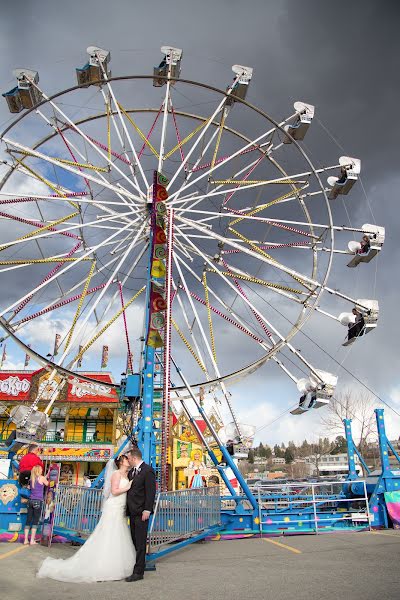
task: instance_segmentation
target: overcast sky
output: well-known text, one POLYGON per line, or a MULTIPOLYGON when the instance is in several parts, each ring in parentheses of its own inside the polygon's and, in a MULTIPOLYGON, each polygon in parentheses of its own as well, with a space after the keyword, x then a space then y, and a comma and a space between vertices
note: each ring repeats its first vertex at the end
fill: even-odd
MULTIPOLYGON (((354 227, 370 222, 387 227, 386 244, 378 260, 360 267, 357 276, 347 273, 344 261, 333 270, 334 287, 343 288, 354 298, 351 287, 356 281, 367 298, 378 298, 381 311, 378 328, 351 352, 346 354, 329 326, 321 329, 317 318, 304 330, 333 357, 332 368, 340 376, 340 386, 355 385, 355 379, 338 367, 346 355, 344 366, 400 412, 398 303, 400 250, 399 183, 399 100, 400 44, 398 34, 400 4, 395 0, 318 1, 310 0, 184 1, 138 3, 131 0, 109 2, 102 0, 64 3, 58 0, 25 1, 21 3, 4 3, 0 25, 0 80, 3 92, 13 86, 12 69, 21 65, 38 69, 44 89, 50 93, 74 84, 74 67, 83 65, 86 46, 93 44, 112 50, 112 74, 148 74, 158 59, 160 45, 167 43, 184 49, 183 76, 223 88, 231 79, 230 65, 236 63, 254 66, 254 76, 247 99, 278 120, 287 115, 293 102, 300 99, 316 105, 318 140, 314 146, 312 159, 318 164, 332 164, 340 154, 362 158, 362 185, 357 184, 346 199, 346 206, 354 227)), ((297 391, 281 372, 267 365, 247 380, 232 388, 233 398, 243 421, 260 426, 271 422, 296 400, 297 391)), ((260 432, 257 439, 271 443, 316 436, 322 431, 318 415, 308 414, 300 418, 286 416, 260 432)), ((387 410, 391 436, 400 434, 400 419, 387 410)), ((10 117, 3 100, 0 104, 1 130, 10 117)), ((321 349, 314 347, 312 361, 317 364, 321 349)), ((296 339, 296 347, 302 348, 301 333, 296 339)), ((337 218, 343 218, 338 208, 337 218)))

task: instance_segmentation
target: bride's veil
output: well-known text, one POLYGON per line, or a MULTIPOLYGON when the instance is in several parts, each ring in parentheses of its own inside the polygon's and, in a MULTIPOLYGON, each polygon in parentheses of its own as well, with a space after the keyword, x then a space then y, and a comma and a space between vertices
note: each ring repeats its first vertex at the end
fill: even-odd
POLYGON ((106 466, 104 479, 103 494, 103 502, 108 499, 111 494, 111 479, 113 474, 117 469, 114 459, 110 459, 107 464, 106 466))

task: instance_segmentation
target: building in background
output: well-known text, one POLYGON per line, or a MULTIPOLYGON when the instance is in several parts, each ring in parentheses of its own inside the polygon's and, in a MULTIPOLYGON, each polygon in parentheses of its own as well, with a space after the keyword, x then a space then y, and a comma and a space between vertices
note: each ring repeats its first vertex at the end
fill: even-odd
MULTIPOLYGON (((348 475, 348 460, 346 452, 334 455, 329 454, 322 456, 311 455, 303 458, 306 467, 308 476, 331 476, 331 477, 343 475, 348 475)), ((357 455, 355 455, 356 470, 359 476, 363 476, 362 468, 357 455)))
MULTIPOLYGON (((120 433, 118 429, 119 400, 116 392, 101 384, 82 382, 77 377, 61 390, 50 412, 50 421, 47 433, 40 443, 42 450, 41 458, 46 462, 61 462, 61 481, 66 483, 83 484, 83 475, 88 474, 93 478, 99 473, 112 455, 120 433)), ((0 371, 0 401, 6 408, 0 415, 0 442, 5 442, 15 426, 8 423, 7 412, 17 405, 22 404, 31 405, 39 393, 42 400, 39 405, 39 410, 44 410, 58 384, 57 380, 49 381, 49 373, 43 369, 38 371, 0 371)), ((86 372, 82 374, 105 383, 113 383, 112 374, 107 372, 86 372)), ((0 453, 0 459, 6 458, 6 453, 0 453)))
MULTIPOLYGON (((170 484, 170 488, 174 490, 183 489, 189 487, 195 471, 199 472, 206 484, 208 478, 211 474, 220 476, 218 472, 213 466, 194 427, 183 411, 179 412, 173 408, 171 415, 171 434, 169 460, 171 479, 170 484)), ((218 459, 221 460, 222 456, 220 450, 213 442, 213 438, 204 421, 199 415, 195 420, 197 426, 206 440, 212 447, 218 459)), ((209 415, 210 420, 217 433, 220 431, 223 425, 216 412, 211 411, 209 415)))

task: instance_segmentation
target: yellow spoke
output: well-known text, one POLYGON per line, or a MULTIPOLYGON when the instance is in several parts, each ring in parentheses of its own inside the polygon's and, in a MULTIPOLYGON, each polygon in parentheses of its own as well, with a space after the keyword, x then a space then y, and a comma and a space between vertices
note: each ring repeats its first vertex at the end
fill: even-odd
POLYGON ((206 369, 204 365, 182 332, 177 324, 174 320, 175 319, 171 319, 172 324, 183 342, 190 352, 204 373, 206 373, 206 369))
POLYGON ((217 362, 215 342, 211 313, 210 305, 209 300, 209 296, 206 275, 206 270, 203 273, 203 284, 205 292, 205 297, 208 315, 208 319, 210 335, 211 344, 212 352, 215 362, 217 362))
POLYGON ((131 117, 122 106, 121 104, 117 103, 120 109, 128 120, 132 125, 139 135, 143 141, 149 148, 157 158, 159 158, 159 154, 147 138, 134 121, 131 117))
POLYGON ((65 350, 67 349, 71 341, 72 335, 78 319, 82 308, 83 304, 89 285, 91 279, 93 275, 96 263, 93 260, 88 276, 86 280, 80 300, 72 323, 65 346, 65 350))
POLYGON ((265 204, 259 206, 247 213, 244 213, 244 216, 236 219, 228 225, 232 226, 242 221, 245 217, 254 215, 261 211, 286 199, 291 196, 300 192, 302 190, 295 189, 280 197, 265 204))
POLYGON ((215 269, 208 269, 207 268, 208 272, 217 273, 233 278, 242 280, 261 285, 270 288, 278 289, 296 294, 304 294, 303 291, 279 284, 274 283, 265 281, 261 279, 245 275, 239 274, 233 271, 222 272, 215 269))
POLYGON ((111 320, 107 322, 105 326, 80 350, 73 360, 73 364, 81 359, 83 355, 93 344, 118 318, 137 298, 141 293, 145 290, 146 286, 143 286, 114 316, 111 320))
POLYGON ((79 210, 79 205, 71 200, 67 199, 67 195, 62 192, 54 185, 48 180, 34 171, 31 167, 28 166, 16 157, 14 155, 14 160, 29 172, 36 178, 43 183, 49 187, 61 198, 65 198, 70 205, 79 210))
POLYGON ((28 239, 49 229, 53 228, 53 227, 62 223, 80 214, 76 212, 64 217, 59 219, 33 231, 18 238, 13 242, 3 246, 0 246, 0 251, 13 246, 15 242, 28 239))
MULTIPOLYGON (((88 163, 79 163, 75 161, 67 159, 63 159, 55 156, 47 156, 52 159, 63 164, 84 168, 91 169, 95 171, 104 172, 109 172, 109 167, 98 167, 88 163)), ((31 157, 36 158, 36 156, 26 151, 13 151, 23 155, 27 157, 31 157)), ((24 167, 27 168, 25 164, 24 163, 24 167)))
POLYGON ((26 259, 10 260, 0 261, 0 266, 15 265, 43 264, 49 263, 60 262, 66 262, 87 261, 92 261, 93 259, 89 257, 82 258, 64 257, 61 256, 57 257, 52 257, 40 259, 26 259))
POLYGON ((100 167, 96 166, 86 163, 80 163, 73 161, 56 157, 49 157, 63 164, 74 166, 80 168, 90 169, 95 171, 98 172, 103 172, 108 173, 110 168, 106 167, 100 167))
POLYGON ((222 114, 219 129, 216 145, 214 152, 214 153, 211 164, 211 169, 213 169, 215 165, 216 160, 219 147, 223 130, 225 122, 226 116, 226 114, 225 109, 222 114))
MULTIPOLYGON (((245 242, 256 252, 264 256, 275 263, 277 267, 282 266, 279 262, 270 255, 260 248, 250 240, 237 231, 233 228, 229 226, 229 230, 245 242)), ((311 292, 313 291, 304 283, 301 279, 294 275, 290 275, 293 279, 305 287, 311 292)))
POLYGON ((293 180, 278 180, 280 181, 274 180, 245 180, 227 179, 225 180, 211 180, 211 184, 222 185, 232 184, 235 185, 242 185, 247 186, 245 185, 266 184, 296 184, 300 182, 293 180))
POLYGON ((164 159, 167 159, 185 144, 198 132, 204 127, 211 121, 211 117, 210 117, 198 126, 189 134, 174 147, 168 153, 164 155, 164 159))

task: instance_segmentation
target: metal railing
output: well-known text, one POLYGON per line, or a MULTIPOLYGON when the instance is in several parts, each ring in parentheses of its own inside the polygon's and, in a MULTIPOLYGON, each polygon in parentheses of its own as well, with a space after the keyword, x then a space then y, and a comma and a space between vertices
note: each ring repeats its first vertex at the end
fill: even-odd
POLYGON ((59 485, 57 489, 55 501, 54 523, 54 527, 64 529, 80 537, 88 537, 96 526, 100 518, 103 499, 102 490, 80 486, 63 485, 59 485))
POLYGON ((341 522, 350 521, 354 524, 363 522, 371 529, 371 523, 366 485, 365 480, 356 480, 363 485, 364 495, 353 498, 346 497, 343 491, 346 482, 336 481, 310 483, 306 482, 275 484, 262 484, 258 486, 259 525, 261 534, 266 531, 262 525, 287 525, 287 516, 294 512, 298 515, 307 515, 308 521, 312 523, 316 535, 323 526, 334 521, 336 525, 341 522), (273 515, 274 519, 263 520, 263 515, 267 517, 273 515), (338 511, 333 518, 332 514, 333 511, 338 511), (281 514, 283 519, 278 519, 281 514))
POLYGON ((53 432, 48 432, 41 438, 40 442, 45 443, 54 443, 59 444, 68 443, 77 444, 82 443, 105 444, 111 444, 112 442, 111 438, 106 438, 100 435, 97 439, 93 439, 93 434, 81 435, 83 434, 72 435, 68 435, 63 438, 59 437, 53 432))
MULTIPOLYGON (((48 432, 39 440, 34 439, 40 443, 52 443, 61 444, 65 443, 80 444, 88 443, 95 444, 112 444, 112 439, 101 436, 95 441, 92 434, 88 434, 87 436, 81 435, 70 435, 63 438, 56 436, 54 432, 48 432)), ((11 433, 11 429, 8 433, 4 433, 0 434, 0 443, 7 441, 11 433)))
POLYGON ((158 493, 154 514, 150 526, 148 539, 149 545, 149 553, 154 553, 170 543, 188 539, 210 528, 221 524, 221 505, 220 490, 218 486, 209 488, 190 489, 158 493))

